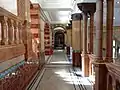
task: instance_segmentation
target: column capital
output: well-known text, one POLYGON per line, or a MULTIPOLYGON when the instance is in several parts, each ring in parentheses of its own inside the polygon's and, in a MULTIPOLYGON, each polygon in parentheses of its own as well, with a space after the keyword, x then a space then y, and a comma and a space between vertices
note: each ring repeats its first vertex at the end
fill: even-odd
POLYGON ((96 9, 96 3, 94 2, 92 3, 78 3, 77 5, 80 10, 84 12, 82 13, 87 13, 92 14, 90 13, 95 13, 96 9))
POLYGON ((80 20, 82 20, 83 16, 82 18, 82 13, 74 13, 74 15, 73 13, 71 17, 73 21, 80 20))
POLYGON ((0 16, 0 21, 4 23, 6 23, 8 20, 9 19, 5 16, 0 16))
POLYGON ((13 20, 9 18, 8 19, 8 24, 10 27, 14 26, 14 20, 13 20))

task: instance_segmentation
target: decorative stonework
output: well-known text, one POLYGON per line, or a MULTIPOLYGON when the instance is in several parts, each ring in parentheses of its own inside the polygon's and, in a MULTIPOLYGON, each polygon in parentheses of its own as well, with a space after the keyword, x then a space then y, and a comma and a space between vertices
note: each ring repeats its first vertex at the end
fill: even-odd
POLYGON ((80 13, 74 13, 74 15, 73 13, 71 17, 72 21, 81 20, 82 20, 82 14, 80 13))
POLYGON ((84 12, 91 13, 92 12, 93 14, 96 10, 96 3, 78 3, 77 5, 80 10, 84 12))
POLYGON ((1 45, 7 45, 8 43, 8 18, 4 16, 0 16, 1 28, 1 45))

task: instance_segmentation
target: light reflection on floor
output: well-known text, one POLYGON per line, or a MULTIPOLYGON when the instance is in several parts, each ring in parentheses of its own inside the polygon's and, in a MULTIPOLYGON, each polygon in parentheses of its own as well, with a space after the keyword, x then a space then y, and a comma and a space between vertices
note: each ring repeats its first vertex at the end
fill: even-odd
MULTIPOLYGON (((48 62, 45 66, 45 71, 43 73, 43 77, 39 78, 41 79, 37 81, 39 82, 36 90, 92 90, 92 84, 88 81, 88 77, 82 77, 82 72, 81 72, 79 68, 79 70, 75 69, 73 69, 70 61, 66 60, 65 54, 63 50, 55 50, 54 54, 50 60, 48 60, 48 62)), ((35 90, 34 88, 33 90, 35 90)))
POLYGON ((50 64, 72 64, 68 61, 57 61, 55 62, 50 62, 50 64))
MULTIPOLYGON (((60 71, 54 73, 56 74, 60 77, 65 81, 70 84, 74 84, 73 83, 77 85, 79 84, 86 85, 90 85, 92 84, 88 81, 88 77, 80 77, 75 75, 74 72, 68 73, 70 72, 65 71, 67 72, 64 71, 64 72, 60 70, 60 71)), ((81 73, 80 71, 79 73, 81 73)))

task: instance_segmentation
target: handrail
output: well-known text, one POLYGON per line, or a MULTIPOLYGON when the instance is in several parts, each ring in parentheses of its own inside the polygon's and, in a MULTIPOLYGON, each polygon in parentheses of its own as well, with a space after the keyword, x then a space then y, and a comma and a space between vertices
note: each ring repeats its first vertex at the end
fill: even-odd
POLYGON ((14 20, 21 21, 23 21, 23 19, 18 16, 15 15, 5 9, 1 7, 0 8, 0 16, 5 16, 10 18, 14 20))
POLYGON ((0 8, 0 16, 1 30, 2 37, 0 38, 2 38, 1 41, 1 45, 5 45, 17 43, 18 45, 19 42, 22 43, 22 29, 23 19, 16 15, 15 15, 12 13, 1 7, 0 8))

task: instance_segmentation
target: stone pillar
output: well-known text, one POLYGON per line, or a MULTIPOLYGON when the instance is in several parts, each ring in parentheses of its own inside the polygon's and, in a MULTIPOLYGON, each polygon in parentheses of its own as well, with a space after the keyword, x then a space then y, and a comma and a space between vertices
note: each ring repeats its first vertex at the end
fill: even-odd
POLYGON ((106 72, 106 70, 102 70, 106 67, 105 66, 104 64, 101 64, 100 61, 102 62, 103 58, 102 57, 102 40, 103 26, 103 0, 97 0, 96 8, 97 16, 98 16, 96 20, 97 20, 96 25, 96 46, 97 46, 96 50, 96 54, 97 60, 95 61, 100 62, 97 64, 96 62, 95 65, 95 90, 106 90, 105 86, 106 88, 106 82, 107 84, 106 79, 107 77, 103 75, 107 75, 105 74, 106 72))
POLYGON ((80 10, 83 11, 83 46, 82 59, 82 67, 83 75, 85 76, 89 76, 89 59, 87 51, 88 50, 87 47, 87 40, 88 42, 87 37, 87 26, 88 16, 89 12, 93 9, 94 11, 95 3, 78 3, 77 5, 80 10))
POLYGON ((19 33, 20 37, 19 35, 20 41, 19 39, 20 43, 24 42, 23 43, 25 47, 25 60, 28 61, 26 60, 31 60, 32 58, 32 51, 33 53, 32 48, 32 35, 30 29, 30 0, 17 0, 17 3, 18 15, 23 21, 19 23, 20 27, 18 27, 22 29, 19 29, 19 33))
POLYGON ((106 90, 106 89, 107 83, 106 85, 107 81, 107 69, 105 63, 104 59, 103 61, 102 52, 102 47, 103 35, 102 37, 103 33, 103 0, 97 0, 96 7, 96 13, 97 17, 96 22, 96 59, 94 63, 95 65, 95 90, 106 90))
POLYGON ((107 14, 106 19, 107 17, 106 21, 107 19, 106 24, 107 22, 106 26, 107 32, 106 42, 107 40, 106 45, 106 60, 108 61, 112 61, 112 56, 113 52, 112 51, 113 47, 112 49, 113 45, 113 21, 114 7, 114 0, 107 0, 107 14))
POLYGON ((1 28, 1 45, 8 45, 8 21, 7 23, 8 19, 8 18, 4 16, 0 16, 1 28))
MULTIPOLYGON (((113 49, 113 23, 114 9, 114 0, 107 0, 107 9, 106 22, 106 28, 107 32, 106 39, 107 43, 106 41, 106 62, 108 62, 108 63, 113 61, 112 57, 113 51, 112 53, 113 49)), ((107 90, 115 90, 111 87, 113 86, 114 87, 111 82, 113 81, 110 79, 109 78, 109 82, 106 83, 108 83, 110 87, 107 87, 107 90)))
POLYGON ((89 76, 89 59, 87 53, 87 23, 88 19, 87 12, 84 12, 83 15, 83 29, 84 27, 83 32, 83 46, 82 59, 82 69, 84 76, 89 76))
POLYGON ((21 22, 19 22, 18 24, 19 26, 18 27, 19 31, 18 29, 18 34, 19 42, 20 44, 24 42, 23 41, 22 37, 23 39, 22 34, 22 29, 23 27, 21 22))
MULTIPOLYGON (((107 63, 110 61, 107 59, 103 60, 102 57, 102 41, 103 25, 103 0, 97 0, 97 16, 98 16, 96 20, 97 20, 96 29, 96 34, 97 44, 96 42, 97 46, 96 44, 97 48, 96 56, 95 69, 95 90, 107 90, 107 69, 105 63, 105 62, 107 63)), ((109 57, 110 59, 111 62, 112 55, 112 33, 113 17, 113 9, 114 1, 112 0, 107 0, 107 49, 106 58, 109 57), (109 51, 110 49, 111 51, 109 51)))
POLYGON ((94 26, 93 23, 94 17, 94 13, 96 9, 96 3, 78 3, 77 5, 80 10, 83 11, 83 23, 84 21, 83 25, 83 29, 84 27, 83 32, 83 45, 82 60, 82 69, 84 76, 89 76, 89 69, 91 72, 91 68, 92 66, 89 59, 88 55, 88 53, 89 53, 93 52, 93 26, 94 26), (92 49, 90 46, 90 48, 87 49, 87 41, 88 43, 87 36, 87 23, 88 19, 87 21, 88 17, 88 14, 90 14, 90 43, 89 41, 90 45, 91 46, 92 46, 92 49), (87 50, 90 50, 89 51, 87 54, 87 50), (90 70, 89 68, 90 66, 90 70))
POLYGON ((18 44, 19 44, 19 33, 18 26, 18 22, 16 20, 14 23, 14 31, 15 37, 14 35, 15 39, 15 43, 18 44))
MULTIPOLYGON (((94 34, 94 14, 96 10, 96 4, 94 4, 92 8, 94 9, 89 10, 90 20, 89 28, 90 26, 89 31, 89 43, 88 52, 89 54, 93 54, 93 42, 94 36, 93 38, 94 34)), ((92 75, 93 75, 94 69, 93 68, 92 61, 90 61, 89 64, 89 76, 92 75)))
POLYGON ((103 60, 102 55, 102 42, 103 36, 102 38, 103 32, 103 0, 97 0, 97 5, 96 3, 97 7, 96 5, 97 9, 96 7, 97 11, 96 9, 97 14, 95 14, 99 17, 95 20, 97 20, 96 23, 96 42, 97 46, 96 44, 97 48, 96 51, 97 49, 96 54, 96 55, 99 60, 103 60))
POLYGON ((90 41, 89 45, 90 43, 89 48, 89 53, 92 54, 93 54, 93 40, 94 36, 93 38, 94 28, 94 12, 96 11, 91 12, 89 13, 90 15, 90 41))
POLYGON ((87 54, 87 24, 88 18, 87 14, 88 16, 87 12, 84 12, 83 15, 83 29, 84 27, 83 34, 83 53, 86 54, 87 54))
POLYGON ((8 22, 8 33, 9 41, 8 39, 9 43, 10 44, 14 44, 14 21, 11 19, 9 19, 8 22))
POLYGON ((73 54, 72 58, 73 62, 73 66, 77 66, 81 67, 81 53, 80 49, 81 49, 80 45, 80 41, 81 37, 80 39, 81 31, 81 24, 82 14, 78 13, 74 14, 72 14, 72 40, 73 54))

